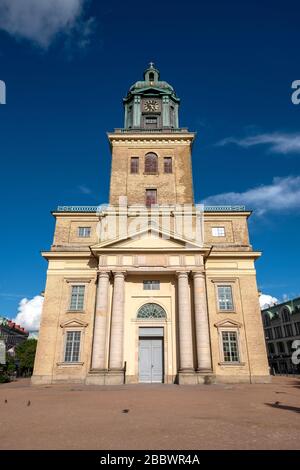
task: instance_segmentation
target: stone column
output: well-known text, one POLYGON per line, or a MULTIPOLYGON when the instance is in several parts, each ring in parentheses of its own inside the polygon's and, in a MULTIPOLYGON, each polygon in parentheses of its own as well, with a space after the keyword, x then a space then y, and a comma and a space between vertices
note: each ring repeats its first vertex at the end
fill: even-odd
POLYGON ((177 272, 178 280, 178 295, 179 317, 179 328, 180 368, 180 372, 194 372, 193 359, 192 329, 191 306, 189 292, 188 272, 177 272))
POLYGON ((105 369, 105 359, 106 337, 107 327, 108 305, 108 298, 109 276, 109 272, 100 272, 98 276, 98 281, 96 303, 96 307, 94 327, 93 341, 92 362, 92 369, 98 369, 102 370, 105 369))
POLYGON ((112 309, 111 332, 110 347, 109 370, 115 371, 119 371, 123 369, 123 347, 124 325, 124 296, 125 272, 114 272, 114 283, 113 294, 112 309))
POLYGON ((211 353, 209 329, 206 294, 205 275, 201 272, 193 272, 194 292, 194 304, 195 316, 196 334, 197 356, 197 370, 200 372, 211 372, 212 367, 211 362, 211 353))

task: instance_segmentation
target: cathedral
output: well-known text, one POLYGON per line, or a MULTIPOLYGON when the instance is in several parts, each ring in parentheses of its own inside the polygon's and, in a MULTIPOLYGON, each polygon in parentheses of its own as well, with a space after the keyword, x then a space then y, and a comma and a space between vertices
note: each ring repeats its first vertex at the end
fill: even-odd
POLYGON ((232 383, 236 382, 253 383, 270 381, 259 303, 254 262, 262 253, 253 250, 249 238, 247 220, 252 213, 243 206, 203 206, 194 203, 191 153, 195 134, 179 125, 180 100, 172 86, 160 78, 159 70, 151 62, 140 80, 132 85, 123 101, 125 126, 108 133, 111 152, 111 169, 109 203, 101 206, 59 206, 53 213, 56 222, 53 243, 50 250, 41 253, 48 263, 45 297, 32 384, 46 384, 68 382, 101 385, 148 383, 208 384, 213 382, 232 383))

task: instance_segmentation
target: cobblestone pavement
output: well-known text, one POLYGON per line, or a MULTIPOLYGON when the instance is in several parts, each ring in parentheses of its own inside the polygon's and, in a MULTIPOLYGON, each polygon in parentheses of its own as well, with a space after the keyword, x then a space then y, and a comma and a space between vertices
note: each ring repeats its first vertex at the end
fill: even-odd
POLYGON ((276 377, 271 384, 251 385, 246 384, 228 385, 179 386, 175 385, 133 385, 102 387, 77 385, 71 384, 32 387, 26 378, 10 384, 0 385, 0 449, 179 449, 300 449, 300 378, 276 377))

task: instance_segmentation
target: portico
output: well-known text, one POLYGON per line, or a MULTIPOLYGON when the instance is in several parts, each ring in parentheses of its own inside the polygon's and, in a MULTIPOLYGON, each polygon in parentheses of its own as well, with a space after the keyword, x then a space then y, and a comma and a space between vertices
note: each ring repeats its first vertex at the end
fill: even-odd
POLYGON ((118 243, 97 245, 92 248, 93 252, 99 259, 98 266, 97 297, 92 354, 92 368, 87 380, 91 383, 134 383, 143 381, 139 371, 141 353, 140 348, 142 343, 144 350, 149 344, 145 339, 141 344, 141 332, 147 337, 147 330, 156 336, 155 329, 160 331, 162 354, 162 383, 202 383, 207 375, 212 377, 210 344, 203 255, 193 248, 187 253, 180 239, 164 240, 141 233, 140 237, 132 241, 126 239, 118 243), (115 259, 110 257, 111 250, 118 253, 118 265, 109 264, 115 259), (157 288, 153 290, 144 289, 154 280, 157 288), (145 253, 147 249, 147 266, 145 266, 145 253), (109 334, 104 335, 108 323, 109 334), (185 265, 186 255, 190 265, 185 265), (176 265, 173 261, 179 261, 181 265, 176 265), (148 306, 156 306, 153 311, 148 306), (139 314, 143 308, 143 315, 139 314))

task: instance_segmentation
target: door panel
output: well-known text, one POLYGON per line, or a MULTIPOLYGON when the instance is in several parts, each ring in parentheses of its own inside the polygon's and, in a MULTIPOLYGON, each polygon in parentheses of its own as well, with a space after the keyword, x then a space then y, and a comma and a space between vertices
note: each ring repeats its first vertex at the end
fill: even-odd
POLYGON ((162 339, 153 339, 152 342, 152 382, 157 382, 161 383, 163 378, 162 349, 162 339))
POLYGON ((143 338, 139 340, 139 382, 149 383, 153 382, 160 383, 163 381, 163 357, 162 338, 157 339, 147 338, 143 338))
POLYGON ((151 381, 151 343, 152 342, 147 339, 141 339, 139 342, 139 381, 142 382, 146 382, 150 383, 151 381))

